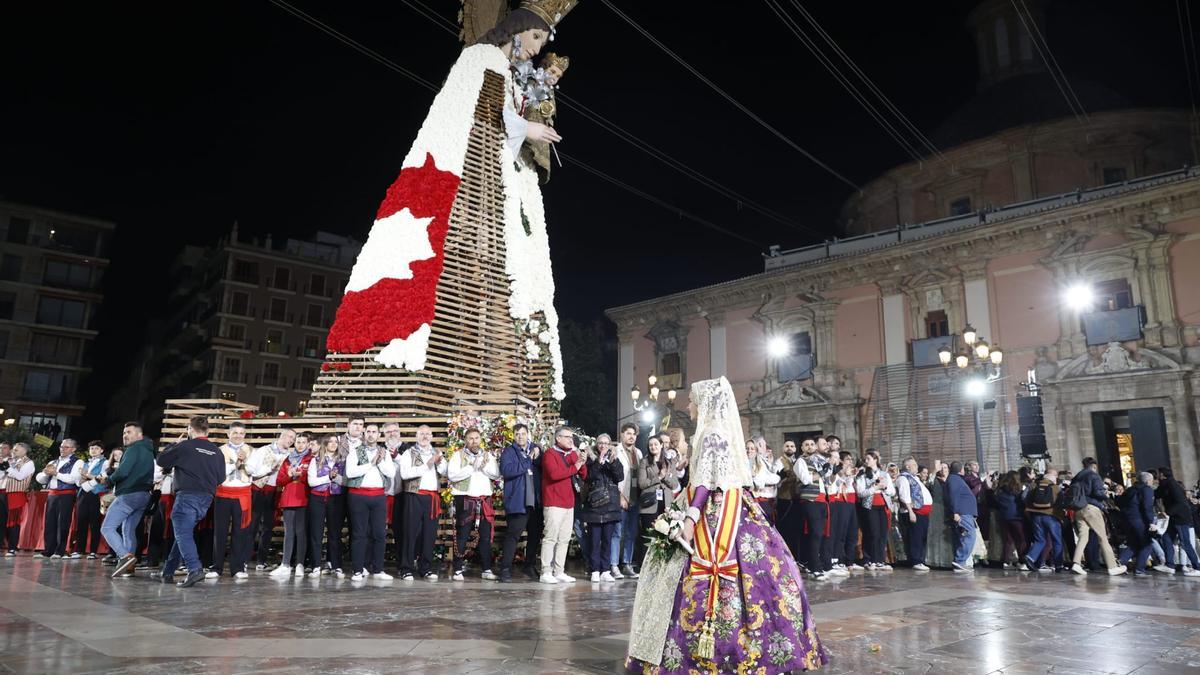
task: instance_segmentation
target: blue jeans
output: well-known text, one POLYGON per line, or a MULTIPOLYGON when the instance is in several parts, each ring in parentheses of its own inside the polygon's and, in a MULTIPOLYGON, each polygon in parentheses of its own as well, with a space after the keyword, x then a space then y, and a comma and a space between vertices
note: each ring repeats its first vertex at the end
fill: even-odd
POLYGON ((1063 566, 1063 545, 1061 523, 1057 518, 1051 515, 1040 513, 1032 513, 1033 540, 1027 555, 1030 567, 1035 567, 1044 548, 1049 544, 1052 552, 1051 560, 1052 566, 1057 568, 1063 566))
POLYGON ((143 516, 151 498, 151 492, 137 492, 117 496, 108 508, 101 529, 101 533, 112 551, 120 558, 136 553, 137 545, 137 525, 143 516))
POLYGON ((196 492, 181 492, 176 494, 171 516, 171 520, 174 533, 174 543, 163 565, 162 574, 164 578, 170 579, 179 565, 181 559, 189 572, 200 571, 202 567, 194 537, 194 530, 197 522, 204 518, 213 500, 213 495, 196 492))
POLYGON ((1175 555, 1174 548, 1177 541, 1190 562, 1193 569, 1200 569, 1200 562, 1197 558, 1197 553, 1192 544, 1192 526, 1186 525, 1176 525, 1173 521, 1163 536, 1163 546, 1167 566, 1174 567, 1175 563, 1175 555))
POLYGON ((968 568, 978 531, 975 516, 969 515, 960 515, 960 520, 956 525, 955 530, 957 541, 954 562, 968 568))
POLYGON ((630 503, 630 508, 625 510, 615 529, 612 537, 611 558, 613 566, 632 563, 636 541, 639 531, 640 511, 636 503, 630 503), (628 533, 623 542, 622 535, 628 533))

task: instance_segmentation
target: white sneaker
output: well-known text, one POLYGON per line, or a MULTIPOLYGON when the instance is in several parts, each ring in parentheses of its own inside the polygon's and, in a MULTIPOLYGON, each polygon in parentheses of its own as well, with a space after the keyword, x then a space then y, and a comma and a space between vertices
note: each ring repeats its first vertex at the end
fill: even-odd
POLYGON ((614 565, 610 570, 610 575, 616 580, 623 579, 624 575, 620 571, 618 567, 614 565))
POLYGON ((310 578, 318 578, 322 576, 323 570, 320 568, 314 568, 307 573, 310 578))
POLYGON ((1183 576, 1190 577, 1195 577, 1200 576, 1200 571, 1192 568, 1186 568, 1183 572, 1183 576))
POLYGON ((289 566, 280 565, 269 573, 269 576, 278 578, 283 577, 290 577, 293 572, 293 568, 289 566))
POLYGON ((865 568, 861 565, 854 563, 849 566, 849 570, 854 571, 863 571, 865 568))
POLYGON ((258 563, 255 567, 256 571, 263 571, 265 570, 267 566, 266 565, 262 563, 258 563))
POLYGON ((345 572, 343 569, 339 568, 332 571, 337 578, 342 578, 345 576, 345 572))
POLYGON ((560 573, 554 576, 561 583, 573 583, 577 580, 575 578, 565 574, 566 573, 560 573))
POLYGON ((481 577, 483 580, 494 581, 498 580, 498 576, 494 574, 491 570, 486 570, 482 572, 481 577))
POLYGON ((601 578, 601 573, 597 571, 592 571, 590 577, 591 582, 596 583, 600 582, 601 578))
POLYGON ((305 576, 305 568, 299 565, 295 567, 295 577, 301 577, 305 576))
POLYGON ((217 579, 219 576, 218 572, 211 570, 205 573, 205 579, 217 579))
POLYGON ((832 570, 827 571, 827 575, 833 576, 846 577, 850 576, 849 571, 842 566, 838 565, 839 566, 834 566, 832 570))
POLYGON ((962 564, 956 562, 952 562, 953 571, 956 573, 967 573, 972 571, 972 568, 966 566, 962 564))
POLYGON ((244 580, 249 578, 249 574, 244 571, 238 571, 234 576, 234 578, 240 580, 244 580))
POLYGON ((600 574, 599 579, 603 582, 614 582, 615 578, 611 574, 610 572, 605 572, 600 574))
POLYGON ((424 575, 424 579, 428 581, 438 581, 438 576, 435 572, 430 572, 424 575))
POLYGON ((876 567, 881 571, 886 571, 888 572, 893 571, 893 567, 890 564, 882 563, 876 567))
POLYGON ((1107 572, 1111 576, 1117 576, 1122 575, 1127 573, 1128 569, 1124 566, 1115 566, 1117 567, 1108 568, 1107 572))
POLYGON ((351 582, 359 582, 363 581, 366 577, 363 572, 355 572, 351 577, 351 582))
POLYGON ((539 578, 539 583, 550 584, 555 584, 559 583, 557 578, 552 574, 548 572, 542 574, 539 578))
POLYGON ((1085 576, 1089 573, 1085 570, 1080 563, 1074 563, 1071 568, 1071 572, 1077 575, 1085 576))
POLYGON ((409 581, 414 581, 414 575, 412 574, 404 574, 402 577, 402 581, 411 582, 409 581))
POLYGON ((1164 564, 1156 565, 1151 568, 1158 572, 1166 574, 1173 575, 1176 573, 1175 569, 1164 564))
POLYGON ((457 571, 453 573, 451 579, 454 581, 464 581, 465 579, 463 572, 457 571))
POLYGON ((394 577, 388 573, 381 571, 382 572, 377 572, 371 575, 372 579, 384 581, 390 581, 394 579, 394 577))
POLYGON ((912 566, 913 571, 925 572, 930 571, 930 568, 926 565, 922 563, 919 563, 912 566))
POLYGON ((83 557, 81 553, 77 552, 74 552, 69 555, 69 559, 75 560, 79 559, 83 557))

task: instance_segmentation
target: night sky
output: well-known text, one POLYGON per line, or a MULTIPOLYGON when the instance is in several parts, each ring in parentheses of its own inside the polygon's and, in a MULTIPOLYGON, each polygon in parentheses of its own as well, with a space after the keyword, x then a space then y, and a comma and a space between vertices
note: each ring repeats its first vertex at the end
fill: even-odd
MULTIPOLYGON (((99 397, 106 382, 119 381, 149 317, 162 314, 165 289, 155 283, 183 243, 210 244, 236 220, 247 233, 305 237, 318 228, 363 239, 432 99, 431 93, 262 0, 235 2, 56 5, 23 3, 0 16, 0 149, 0 197, 115 220, 118 227, 92 390, 99 397)), ((605 308, 759 272, 767 244, 797 247, 834 235, 839 208, 852 190, 768 133, 676 64, 596 0, 586 0, 564 21, 552 49, 573 59, 562 88, 568 95, 723 185, 794 219, 793 228, 776 223, 689 180, 572 113, 560 111, 561 150, 648 193, 756 241, 757 246, 716 232, 568 166, 557 170, 545 192, 560 314, 576 320, 595 320, 605 308)), ((903 150, 849 97, 762 2, 620 2, 620 7, 707 76, 796 142, 859 185, 907 159, 903 150)), ((803 3, 840 44, 926 135, 976 94, 976 50, 963 25, 972 3, 944 1, 919 3, 803 3)), ((1051 3, 1046 34, 1071 83, 1090 82, 1113 91, 1133 106, 1189 105, 1175 3, 1063 0, 1051 3)), ((403 3, 288 1, 430 81, 441 82, 461 46, 403 3)), ((458 1, 423 0, 453 22, 458 1)))

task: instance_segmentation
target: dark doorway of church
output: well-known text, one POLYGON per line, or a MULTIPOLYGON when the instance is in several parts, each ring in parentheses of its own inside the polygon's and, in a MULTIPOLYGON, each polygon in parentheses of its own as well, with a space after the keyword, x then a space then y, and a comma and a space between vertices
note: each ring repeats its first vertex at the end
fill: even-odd
POLYGON ((1138 471, 1153 471, 1157 467, 1171 467, 1163 408, 1156 407, 1114 411, 1092 412, 1096 457, 1102 475, 1130 486, 1138 471))

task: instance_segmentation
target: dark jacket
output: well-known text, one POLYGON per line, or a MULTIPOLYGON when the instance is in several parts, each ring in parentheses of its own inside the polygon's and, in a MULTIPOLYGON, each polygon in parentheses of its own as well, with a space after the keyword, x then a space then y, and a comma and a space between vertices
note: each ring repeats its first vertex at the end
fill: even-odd
POLYGON ((188 439, 169 447, 158 457, 157 463, 165 471, 173 471, 173 488, 176 493, 183 492, 199 493, 213 495, 218 487, 225 479, 225 462, 220 447, 205 438, 188 439))
POLYGON ((993 491, 993 499, 997 514, 1002 521, 1017 521, 1023 519, 1020 506, 1020 497, 1006 489, 1002 488, 993 491))
POLYGON ((1190 503, 1187 499, 1185 491, 1177 480, 1163 478, 1155 494, 1163 503, 1164 510, 1170 518, 1170 525, 1193 526, 1193 521, 1190 503))
POLYGON ((108 482, 112 485, 116 496, 141 492, 149 492, 153 489, 154 477, 154 451, 152 442, 147 439, 141 439, 125 447, 116 471, 108 478, 108 482))
POLYGON ((1058 485, 1043 478, 1038 480, 1034 488, 1027 493, 1025 500, 1025 509, 1027 513, 1033 514, 1038 513, 1046 515, 1060 515, 1055 505, 1057 506, 1060 489, 1058 485), (1032 498, 1038 486, 1049 486, 1051 489, 1051 506, 1043 508, 1036 507, 1032 505, 1032 498))
POLYGON ((1105 510, 1108 490, 1102 479, 1096 471, 1089 469, 1084 469, 1075 475, 1072 480, 1072 484, 1079 482, 1084 482, 1085 484, 1083 489, 1087 499, 1088 503, 1102 510, 1105 510))
POLYGON ((620 507, 620 493, 618 485, 624 474, 623 466, 617 460, 601 463, 592 456, 587 463, 586 494, 590 495, 597 491, 607 491, 610 497, 609 502, 602 507, 594 509, 589 507, 586 499, 581 500, 581 510, 579 518, 584 523, 604 523, 620 521, 623 515, 623 511, 620 507))
POLYGON ((963 515, 978 516, 978 511, 976 497, 968 486, 962 475, 956 474, 951 474, 946 481, 946 507, 950 517, 954 514, 963 515))
MULTIPOLYGON (((526 514, 526 481, 532 479, 535 505, 541 507, 541 463, 542 457, 540 453, 537 459, 533 459, 514 442, 502 450, 499 462, 499 470, 503 479, 503 501, 505 512, 512 514, 526 514)), ((537 446, 531 442, 528 447, 529 453, 537 446)))
POLYGON ((1148 486, 1140 483, 1127 489, 1122 496, 1122 512, 1126 519, 1133 529, 1140 531, 1145 529, 1155 520, 1154 509, 1154 491, 1148 486))

